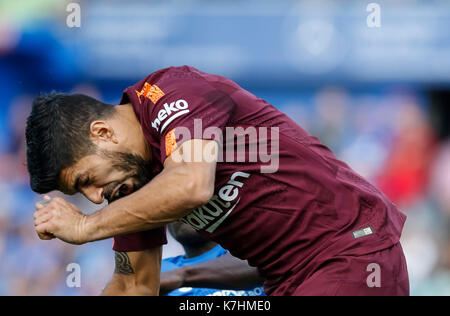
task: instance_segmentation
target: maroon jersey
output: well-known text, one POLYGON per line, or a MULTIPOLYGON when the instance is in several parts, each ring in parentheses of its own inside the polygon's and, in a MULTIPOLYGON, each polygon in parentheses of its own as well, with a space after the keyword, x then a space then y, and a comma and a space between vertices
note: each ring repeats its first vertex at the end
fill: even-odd
POLYGON ((269 293, 291 275, 304 273, 305 277, 325 260, 334 255, 362 255, 388 248, 399 241, 405 217, 380 191, 358 175, 348 166, 336 158, 332 152, 276 108, 245 90, 226 78, 201 72, 189 66, 164 68, 125 90, 121 103, 131 103, 142 126, 146 138, 151 147, 155 172, 162 171, 164 160, 187 139, 214 139, 219 142, 222 149, 217 166, 214 196, 209 203, 194 210, 181 220, 230 251, 236 257, 248 260, 249 264, 258 268, 262 276, 267 278, 266 289, 269 293), (237 149, 245 142, 244 155, 237 149))

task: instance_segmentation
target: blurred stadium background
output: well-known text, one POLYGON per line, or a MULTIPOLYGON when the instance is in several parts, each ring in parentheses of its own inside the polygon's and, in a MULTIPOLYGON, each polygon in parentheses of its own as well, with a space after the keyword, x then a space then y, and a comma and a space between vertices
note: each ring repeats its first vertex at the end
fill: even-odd
MULTIPOLYGON (((0 0, 0 295, 98 295, 113 271, 112 240, 76 247, 57 242, 40 242, 35 235, 32 222, 35 202, 42 198, 29 190, 25 159, 24 129, 32 98, 40 91, 82 92, 117 105, 123 89, 156 70, 167 66, 188 64, 205 71, 226 76, 285 112, 336 152, 338 156, 382 189, 409 216, 402 238, 408 262, 412 295, 450 295, 450 3, 446 1, 349 1, 229 0, 113 1, 109 0, 73 1, 81 5, 81 27, 69 28, 66 24, 68 0, 0 0), (66 287, 67 265, 73 262, 81 265, 82 288, 66 287), (369 28, 366 24, 368 2, 377 2, 381 7, 381 28, 369 28)), ((70 200, 90 213, 98 208, 79 196, 72 196, 70 200)), ((172 239, 163 251, 165 257, 181 253, 181 249, 172 239)))

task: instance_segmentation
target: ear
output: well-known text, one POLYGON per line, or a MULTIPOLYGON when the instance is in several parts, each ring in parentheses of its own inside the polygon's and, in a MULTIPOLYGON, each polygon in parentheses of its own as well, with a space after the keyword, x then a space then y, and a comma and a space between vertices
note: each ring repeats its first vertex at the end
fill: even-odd
POLYGON ((118 143, 118 141, 113 129, 111 125, 104 121, 93 121, 90 126, 90 135, 93 142, 96 143, 104 141, 108 142, 112 142, 116 144, 118 143))

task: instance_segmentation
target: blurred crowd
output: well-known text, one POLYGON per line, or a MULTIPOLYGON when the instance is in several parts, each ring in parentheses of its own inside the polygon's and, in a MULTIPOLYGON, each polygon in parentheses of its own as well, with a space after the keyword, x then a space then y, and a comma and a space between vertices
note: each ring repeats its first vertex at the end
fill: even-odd
MULTIPOLYGON (((252 87, 250 78, 238 83, 283 111, 333 150, 337 156, 384 191, 408 217, 402 239, 407 259, 412 295, 450 295, 450 140, 438 137, 435 124, 431 117, 429 98, 420 85, 408 86, 368 84, 357 88, 351 85, 329 86, 318 83, 307 88, 300 84, 274 88, 274 79, 245 70, 258 84, 252 87)), ((79 84, 87 76, 79 74, 73 37, 63 36, 64 45, 55 39, 55 28, 46 24, 48 16, 52 16, 63 26, 66 16, 65 1, 45 0, 26 0, 20 1, 0 0, 0 253, 0 295, 98 295, 114 271, 112 241, 108 240, 76 247, 57 241, 44 242, 39 240, 34 232, 33 215, 35 203, 43 198, 30 190, 26 166, 25 127, 32 100, 38 91, 54 89, 69 92, 81 92, 117 105, 123 88, 135 83, 135 79, 121 77, 120 71, 116 78, 102 78, 95 67, 90 71, 93 76, 88 83, 79 84), (81 287, 73 287, 67 280, 71 272, 68 268, 73 262, 81 267, 81 287), (44 19, 45 23, 35 22, 44 19)), ((88 214, 100 207, 93 205, 80 195, 66 198, 88 214)), ((164 257, 179 255, 182 248, 170 238, 169 244, 164 248, 164 257)), ((163 29, 153 28, 153 38, 157 52, 163 29)), ((262 60, 267 66, 282 59, 278 52, 269 60, 262 60)), ((240 40, 239 45, 245 45, 248 39, 233 33, 232 40, 240 40)), ((278 34, 263 32, 269 42, 279 38, 278 34)), ((213 60, 214 54, 228 52, 220 47, 209 58, 212 64, 222 64, 213 60)), ((140 33, 146 41, 150 36, 150 26, 140 33)), ((128 53, 141 55, 141 48, 132 46, 128 53)), ((228 28, 210 29, 228 34, 228 28)), ((171 53, 180 51, 180 58, 185 56, 183 50, 172 49, 171 53)), ((192 41, 202 41, 202 37, 197 38, 194 33, 192 41)), ((170 50, 161 49, 164 57, 170 50)), ((107 67, 113 70, 120 62, 107 67)), ((181 27, 172 31, 181 34, 181 27)), ((144 60, 159 60, 145 56, 144 60)), ((144 69, 143 64, 136 64, 139 69, 144 69)), ((176 43, 167 40, 167 46, 176 43)), ((90 48, 96 53, 97 46, 90 48)), ((147 43, 141 38, 138 43, 147 43)), ((202 56, 194 60, 206 59, 202 56)), ((206 44, 199 49, 205 50, 206 44)))

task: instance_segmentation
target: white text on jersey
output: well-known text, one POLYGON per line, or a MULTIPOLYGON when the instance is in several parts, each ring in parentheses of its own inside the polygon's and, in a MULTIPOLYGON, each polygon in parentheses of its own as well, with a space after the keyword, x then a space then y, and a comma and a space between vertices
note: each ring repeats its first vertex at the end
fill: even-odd
POLYGON ((151 123, 152 127, 156 129, 156 131, 162 133, 167 126, 175 119, 189 112, 188 106, 188 102, 182 99, 169 103, 166 103, 163 105, 164 109, 161 109, 158 113, 157 118, 151 123))
POLYGON ((199 207, 185 217, 181 219, 182 222, 191 226, 197 230, 205 229, 208 233, 213 233, 232 212, 240 201, 239 192, 239 188, 243 187, 244 183, 237 180, 237 178, 249 178, 250 174, 242 172, 235 172, 231 177, 227 184, 220 188, 217 194, 213 196, 211 200, 205 205, 199 207), (237 199, 237 201, 232 204, 231 202, 237 199))

